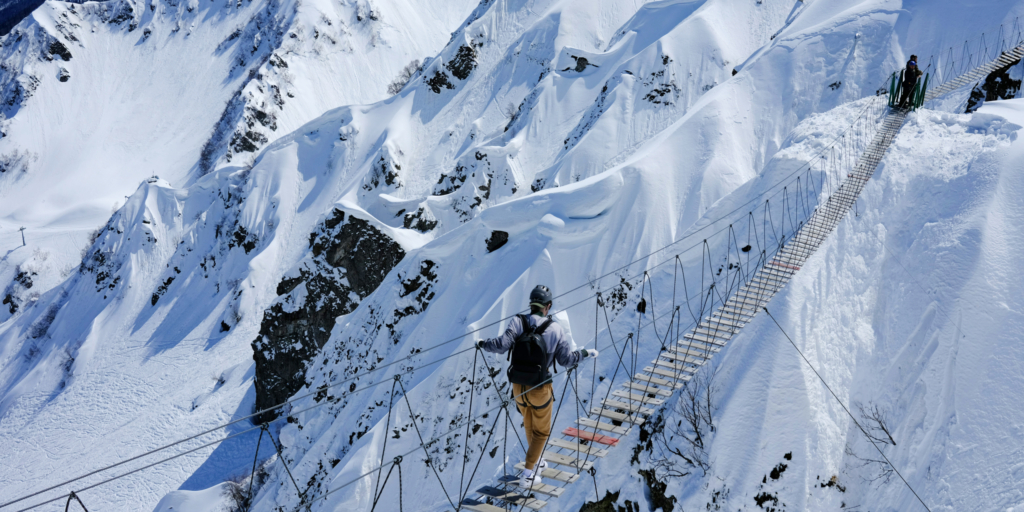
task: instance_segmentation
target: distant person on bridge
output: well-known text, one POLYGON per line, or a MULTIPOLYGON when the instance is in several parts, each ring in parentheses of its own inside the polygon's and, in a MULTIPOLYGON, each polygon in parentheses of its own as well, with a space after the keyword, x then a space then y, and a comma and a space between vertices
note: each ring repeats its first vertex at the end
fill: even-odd
POLYGON ((908 104, 910 96, 919 78, 922 76, 923 72, 918 68, 916 55, 911 55, 910 59, 907 63, 906 69, 904 73, 901 98, 899 104, 900 108, 905 108, 908 104))
POLYGON ((542 483, 541 471, 548 465, 541 457, 551 430, 553 388, 549 369, 554 361, 567 368, 577 365, 584 357, 597 357, 598 351, 594 349, 584 349, 573 351, 565 338, 561 325, 548 316, 552 303, 552 293, 546 286, 538 285, 530 294, 531 315, 517 315, 512 318, 504 334, 500 337, 476 342, 479 348, 494 353, 510 352, 510 365, 508 375, 515 401, 522 415, 528 444, 524 470, 520 483, 521 487, 529 489, 542 483))

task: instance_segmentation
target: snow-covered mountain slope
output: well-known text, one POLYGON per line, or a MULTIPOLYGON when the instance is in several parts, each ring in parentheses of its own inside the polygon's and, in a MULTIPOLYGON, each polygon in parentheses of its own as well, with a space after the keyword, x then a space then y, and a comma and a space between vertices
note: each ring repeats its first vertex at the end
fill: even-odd
MULTIPOLYGON (((359 2, 91 2, 83 4, 56 2, 44 4, 0 42, 2 113, 0 125, 0 223, 5 251, 21 245, 16 229, 25 226, 30 249, 6 255, 0 274, 5 289, 35 249, 46 253, 56 268, 76 265, 92 231, 102 225, 142 180, 156 175, 180 188, 221 165, 246 166, 260 147, 335 106, 376 101, 388 96, 387 87, 408 63, 436 52, 472 6, 469 2, 428 3, 395 1, 359 2), (45 240, 51 232, 73 244, 70 250, 45 240)), ((57 282, 36 281, 35 291, 46 291, 57 282)))
MULTIPOLYGON (((610 320, 616 336, 635 329, 638 293, 619 280, 672 257, 672 251, 645 256, 756 198, 836 137, 908 54, 938 52, 935 25, 965 37, 1008 20, 1022 5, 968 8, 952 3, 707 0, 707 2, 481 1, 463 22, 441 23, 470 9, 437 6, 427 16, 402 5, 341 4, 348 17, 317 18, 319 4, 161 5, 122 24, 100 23, 118 4, 49 4, 18 29, 34 46, 4 44, 3 51, 24 70, 75 64, 81 54, 110 64, 129 54, 155 75, 125 73, 123 96, 149 102, 148 90, 166 88, 159 111, 175 113, 184 82, 200 91, 176 130, 162 131, 158 116, 125 127, 112 116, 105 129, 138 134, 146 149, 125 145, 76 146, 95 163, 74 168, 75 156, 53 150, 18 161, 49 163, 7 182, 5 241, 20 236, 6 224, 34 218, 40 227, 98 214, 100 202, 122 192, 87 184, 90 172, 142 183, 96 234, 79 267, 49 278, 39 295, 11 284, 21 307, 0 317, 0 434, 8 443, 0 503, 49 482, 49 474, 80 474, 318 387, 390 364, 329 394, 300 398, 270 428, 302 493, 315 499, 377 466, 387 438, 389 459, 419 443, 405 408, 388 417, 391 376, 471 347, 472 335, 405 361, 404 357, 481 327, 480 337, 500 333, 496 321, 522 309, 530 287, 544 281, 567 307, 599 289, 616 295, 610 320), (453 26, 451 39, 398 94, 373 104, 340 106, 372 100, 420 48, 439 47, 453 26), (372 26, 404 16, 410 36, 378 75, 372 26), (28 51, 45 53, 61 19, 80 19, 72 60, 30 61, 28 51), (68 165, 67 209, 29 205, 29 192, 43 190, 68 165), (99 37, 134 40, 152 23, 149 60, 99 37), (172 59, 193 78, 158 84, 172 59), (344 52, 342 25, 365 47, 344 52), (361 63, 372 71, 354 72, 335 54, 361 63), (197 56, 211 56, 219 63, 196 66, 197 56)), ((925 110, 913 115, 852 217, 773 305, 772 312, 842 398, 887 409, 896 443, 887 454, 934 509, 1013 507, 1021 503, 1014 493, 980 495, 983 483, 1014 490, 1013 454, 993 442, 1020 420, 1011 403, 983 401, 976 375, 993 371, 992 385, 1011 389, 1019 374, 967 350, 972 331, 995 352, 1011 352, 1019 303, 1012 274, 993 275, 981 260, 1008 272, 1021 205, 1014 200, 1019 103, 990 103, 972 117, 925 110), (975 355, 958 366, 961 347, 975 355)), ((761 317, 716 359, 720 398, 708 474, 664 479, 677 507, 820 509, 847 507, 910 509, 914 498, 899 482, 865 484, 874 466, 861 466, 869 447, 774 325, 761 317)), ((250 470, 258 432, 250 432, 82 494, 91 508, 147 509, 176 488, 157 508, 215 506, 223 480, 250 470)), ((425 439, 441 435, 466 418, 473 351, 415 371, 403 380, 425 439)), ((113 87, 92 65, 37 90, 5 122, 5 143, 21 151, 62 137, 29 135, 31 124, 82 133, 81 120, 53 126, 44 100, 130 117, 95 95, 78 102, 49 90, 95 73, 93 87, 113 87)), ((442 510, 459 482, 465 435, 461 429, 432 446, 429 468, 421 455, 406 458, 404 508, 442 510)), ((650 469, 655 452, 620 448, 597 465, 598 496, 582 480, 548 506, 571 511, 612 491, 619 505, 654 499, 636 469, 650 469)), ((265 439, 259 451, 269 476, 256 497, 255 510, 290 510, 300 504, 290 476, 265 439)), ((314 510, 368 510, 374 481, 365 480, 315 501, 314 510)), ((470 433, 469 457, 483 456, 475 484, 501 474, 502 458, 483 445, 491 424, 470 433)), ((594 343, 592 300, 559 315, 578 345, 594 343)), ((606 350, 581 378, 613 375, 617 360, 606 350)), ((671 273, 661 268, 651 279, 659 305, 671 297, 671 273)), ((493 407, 499 394, 474 378, 475 407, 493 407)), ((494 432, 514 464, 522 449, 510 434, 494 432)), ((38 250, 20 269, 42 269, 52 259, 38 250)), ((207 438, 241 433, 252 426, 244 421, 207 438)), ((399 494, 389 491, 380 506, 397 510, 399 494)), ((646 343, 639 356, 653 358, 659 344, 646 343)), ((685 265, 700 266, 699 255, 685 254, 685 265)))
MULTIPOLYGON (((849 218, 769 309, 824 378, 851 408, 857 403, 887 411, 896 446, 886 446, 886 454, 933 510, 1005 510, 1023 504, 1015 493, 978 494, 978 489, 1019 489, 1020 477, 1007 470, 1017 457, 1001 445, 1021 421, 1016 411, 990 396, 1009 395, 1021 375, 994 361, 1015 359, 1013 346, 1020 342, 1013 326, 1020 323, 1020 295, 1011 291, 1021 279, 1007 266, 993 264, 1021 232, 1002 223, 1024 213, 1011 191, 1020 186, 1019 139, 1023 104, 1018 99, 971 117, 923 111, 909 119, 879 174, 863 193, 858 215, 849 218), (990 420, 1009 416, 1016 418, 997 426, 990 420)), ((786 509, 823 510, 857 506, 889 510, 916 510, 922 506, 894 475, 878 480, 883 465, 865 462, 880 458, 770 319, 763 318, 750 325, 719 366, 723 403, 711 457, 720 463, 710 490, 729 490, 730 502, 753 510, 755 497, 767 493, 786 509), (789 467, 782 478, 763 478, 780 463, 789 467), (825 486, 834 474, 844 489, 825 486)), ((711 495, 690 484, 683 507, 704 505, 711 495)), ((824 119, 800 130, 812 135, 824 119)))

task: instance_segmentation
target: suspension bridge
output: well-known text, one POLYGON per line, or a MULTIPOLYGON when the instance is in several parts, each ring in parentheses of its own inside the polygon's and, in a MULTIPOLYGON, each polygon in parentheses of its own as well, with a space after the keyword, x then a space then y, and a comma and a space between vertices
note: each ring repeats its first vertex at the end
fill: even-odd
MULTIPOLYGON (((982 80, 992 72, 1020 61, 1024 55, 1024 43, 1018 28, 1014 47, 1001 51, 997 57, 981 64, 932 89, 927 89, 928 76, 918 83, 910 96, 909 107, 901 108, 896 104, 900 92, 895 73, 888 103, 890 108, 867 147, 863 150, 855 167, 788 240, 780 240, 779 248, 773 257, 760 261, 755 272, 706 317, 702 311, 700 320, 672 344, 664 345, 658 357, 615 391, 590 410, 590 415, 580 417, 560 432, 561 437, 549 440, 552 451, 544 451, 544 459, 558 467, 543 469, 542 477, 561 483, 521 488, 519 475, 507 475, 494 484, 476 488, 476 496, 462 500, 461 508, 478 512, 501 512, 508 509, 504 504, 537 510, 544 508, 549 498, 556 498, 585 471, 594 471, 589 458, 599 459, 606 456, 634 426, 640 425, 681 388, 737 334, 758 315, 823 243, 854 205, 904 123, 909 112, 925 103, 982 80)), ((520 463, 514 468, 521 472, 525 467, 520 463)), ((923 506, 929 508, 914 491, 923 506)))
MULTIPOLYGON (((508 319, 508 317, 383 365, 328 384, 267 409, 0 504, 0 510, 19 504, 21 512, 64 500, 66 510, 73 501, 85 509, 80 493, 256 430, 268 435, 295 491, 297 510, 310 510, 314 504, 366 478, 376 477, 371 508, 375 510, 397 468, 399 505, 402 509, 402 460, 421 450, 453 509, 480 512, 543 509, 587 473, 596 479, 600 460, 624 444, 624 438, 658 411, 747 325, 763 311, 850 212, 913 108, 970 84, 1024 57, 1024 44, 1017 29, 1016 40, 998 55, 947 79, 930 91, 921 86, 907 109, 892 104, 893 98, 880 95, 870 101, 848 130, 822 152, 820 162, 812 162, 766 190, 760 230, 750 201, 718 220, 732 221, 737 213, 747 221, 747 244, 741 247, 733 223, 627 281, 640 285, 638 312, 646 307, 645 289, 651 281, 649 272, 670 261, 681 270, 680 255, 698 248, 710 258, 708 238, 721 235, 729 240, 725 265, 710 274, 711 283, 693 296, 700 303, 695 313, 689 304, 689 291, 683 295, 694 321, 684 330, 680 305, 675 304, 675 282, 670 313, 659 316, 654 310, 654 291, 650 291, 651 323, 669 315, 669 323, 656 358, 640 368, 637 363, 642 325, 619 341, 613 336, 607 309, 609 298, 597 292, 569 307, 594 300, 595 312, 604 307, 609 342, 600 350, 612 350, 617 361, 605 397, 590 396, 590 408, 566 422, 558 422, 558 412, 571 385, 579 409, 578 367, 569 369, 558 378, 565 381, 543 457, 550 465, 540 473, 547 483, 523 489, 518 486, 522 463, 485 486, 473 484, 484 450, 466 481, 470 426, 497 411, 484 446, 490 443, 504 414, 506 429, 504 441, 507 445, 512 398, 499 396, 500 404, 474 415, 471 393, 469 417, 448 430, 425 440, 415 419, 411 421, 419 442, 414 448, 399 454, 388 453, 386 437, 377 466, 337 487, 313 494, 300 488, 278 441, 273 438, 267 424, 257 425, 86 485, 83 480, 184 444, 344 385, 348 396, 392 383, 386 423, 389 427, 395 407, 404 402, 412 418, 416 417, 402 378, 452 358, 473 354, 473 378, 477 378, 477 363, 481 361, 496 393, 502 388, 493 378, 499 374, 473 346, 429 362, 397 371, 387 378, 356 388, 356 381, 400 364, 420 361, 425 354, 508 319), (464 427, 468 434, 458 492, 453 499, 438 471, 432 465, 429 447, 464 427), (773 213, 771 199, 781 196, 781 207, 773 213), (66 489, 65 493, 46 499, 45 494, 66 489), (27 505, 27 500, 41 496, 45 501, 27 505), (621 369, 627 378, 617 380, 621 369)), ((613 276, 717 224, 717 220, 650 254, 597 278, 613 276)), ((290 414, 295 416, 332 402, 327 400, 290 414)), ((702 279, 708 265, 701 261, 702 279)), ((503 449, 502 460, 510 461, 503 449)))
MULTIPOLYGON (((909 110, 897 108, 888 113, 853 171, 796 232, 781 247, 774 256, 763 263, 754 274, 711 313, 666 347, 650 364, 621 384, 621 388, 592 408, 590 417, 582 416, 575 420, 575 425, 561 429, 561 437, 548 440, 554 450, 543 452, 548 462, 565 469, 545 468, 541 476, 562 483, 532 486, 532 493, 556 498, 564 492, 565 486, 574 483, 582 472, 591 470, 590 461, 580 462, 579 453, 598 459, 604 457, 633 426, 641 424, 656 411, 651 406, 659 406, 686 382, 767 306, 772 297, 782 289, 852 208, 860 193, 875 171, 904 122, 909 110)), ((495 484, 476 489, 477 497, 464 499, 461 504, 463 509, 479 512, 500 512, 507 510, 492 503, 498 501, 535 510, 541 510, 548 502, 520 489, 518 475, 508 475, 495 484)), ((521 462, 515 469, 522 471, 521 462)))

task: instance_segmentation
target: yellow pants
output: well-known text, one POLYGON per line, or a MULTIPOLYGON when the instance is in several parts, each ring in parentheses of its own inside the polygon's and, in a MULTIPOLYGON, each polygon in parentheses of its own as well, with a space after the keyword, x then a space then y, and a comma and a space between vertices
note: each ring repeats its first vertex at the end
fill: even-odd
POLYGON ((550 435, 553 406, 553 387, 550 382, 527 392, 525 395, 519 396, 530 387, 517 384, 513 384, 513 392, 516 396, 516 401, 518 408, 522 415, 528 446, 525 467, 532 471, 541 457, 543 449, 550 435))

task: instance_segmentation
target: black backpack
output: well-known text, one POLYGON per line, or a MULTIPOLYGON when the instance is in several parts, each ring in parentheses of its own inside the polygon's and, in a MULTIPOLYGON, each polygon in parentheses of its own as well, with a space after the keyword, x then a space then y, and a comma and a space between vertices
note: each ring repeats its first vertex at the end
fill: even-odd
POLYGON ((524 330, 515 340, 508 356, 511 364, 508 370, 508 378, 511 383, 532 387, 539 385, 551 379, 551 375, 548 370, 549 356, 547 346, 542 337, 543 333, 552 322, 550 317, 537 328, 531 327, 527 315, 519 315, 524 330))

